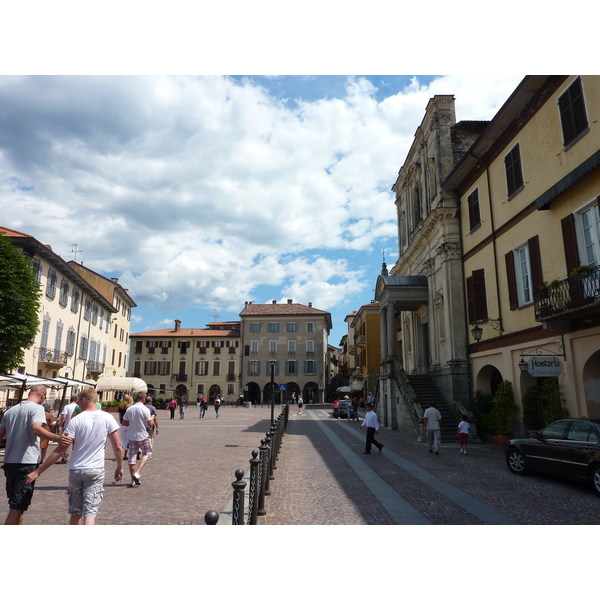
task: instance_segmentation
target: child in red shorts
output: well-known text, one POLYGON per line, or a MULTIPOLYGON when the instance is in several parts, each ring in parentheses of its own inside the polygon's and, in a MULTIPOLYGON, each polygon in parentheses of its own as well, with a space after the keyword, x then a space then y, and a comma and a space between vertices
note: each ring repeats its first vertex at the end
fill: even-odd
POLYGON ((470 425, 467 420, 467 415, 461 415, 461 420, 458 426, 458 431, 457 435, 459 439, 460 451, 461 454, 467 454, 467 446, 468 442, 470 425))

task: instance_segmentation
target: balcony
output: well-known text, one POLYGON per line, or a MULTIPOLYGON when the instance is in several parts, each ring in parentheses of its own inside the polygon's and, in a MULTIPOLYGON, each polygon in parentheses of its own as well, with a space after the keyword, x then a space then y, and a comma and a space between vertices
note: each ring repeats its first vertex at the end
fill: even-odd
POLYGON ((571 277, 561 280, 555 280, 542 290, 534 292, 534 303, 535 317, 537 321, 566 320, 583 317, 600 311, 600 265, 586 270, 577 277, 571 277))
POLYGON ((54 366, 59 367, 66 365, 68 356, 66 352, 50 348, 44 347, 38 347, 38 362, 43 363, 54 366))
POLYGON ((366 335, 358 335, 356 338, 356 346, 362 348, 366 347, 366 335))
POLYGON ((105 364, 100 362, 94 361, 87 361, 86 366, 88 373, 92 375, 101 374, 104 370, 105 364))
POLYGON ((187 381, 187 375, 185 374, 176 374, 175 376, 175 380, 178 381, 187 381))
POLYGON ((348 351, 349 354, 351 355, 355 355, 356 353, 356 346, 354 345, 350 345, 348 351))

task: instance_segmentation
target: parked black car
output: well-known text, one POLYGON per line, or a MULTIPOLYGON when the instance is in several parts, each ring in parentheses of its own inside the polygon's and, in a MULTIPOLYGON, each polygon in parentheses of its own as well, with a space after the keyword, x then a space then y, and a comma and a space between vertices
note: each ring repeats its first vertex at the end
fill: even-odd
POLYGON ((574 419, 558 420, 526 439, 513 439, 508 442, 506 448, 506 460, 509 470, 516 474, 522 475, 530 471, 537 471, 581 481, 587 481, 598 494, 600 494, 600 420, 592 419, 574 419))

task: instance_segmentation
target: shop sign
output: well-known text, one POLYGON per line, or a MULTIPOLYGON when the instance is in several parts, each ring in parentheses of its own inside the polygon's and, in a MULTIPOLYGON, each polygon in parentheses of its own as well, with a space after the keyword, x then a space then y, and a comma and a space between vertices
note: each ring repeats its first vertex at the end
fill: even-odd
POLYGON ((556 357, 539 356, 530 358, 527 364, 529 374, 535 377, 554 377, 559 376, 563 370, 563 362, 556 357))

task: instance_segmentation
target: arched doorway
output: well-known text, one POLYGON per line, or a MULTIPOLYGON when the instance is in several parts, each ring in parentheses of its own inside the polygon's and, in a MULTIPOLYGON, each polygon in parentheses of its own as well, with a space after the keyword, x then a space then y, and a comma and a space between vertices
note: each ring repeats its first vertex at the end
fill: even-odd
POLYGON ((250 402, 251 404, 255 405, 259 403, 261 397, 260 388, 258 384, 254 382, 250 382, 246 387, 248 388, 246 392, 246 400, 250 402))
POLYGON ((188 400, 187 393, 188 393, 187 389, 188 388, 184 385, 181 384, 176 387, 175 391, 178 398, 183 396, 184 400, 188 400))
POLYGON ((318 383, 310 382, 305 385, 303 393, 303 399, 305 404, 311 404, 319 402, 319 392, 318 383))
POLYGON ((221 389, 219 385, 214 384, 210 387, 209 392, 209 403, 212 402, 214 403, 214 400, 216 397, 221 395, 221 389))
POLYGON ((583 381, 585 393, 586 404, 585 409, 587 411, 586 418, 600 418, 600 351, 593 353, 586 362, 583 369, 583 381))
POLYGON ((281 404, 281 395, 279 385, 275 381, 272 385, 269 381, 264 388, 264 393, 263 397, 266 404, 271 404, 271 394, 272 394, 271 390, 273 389, 273 396, 275 404, 281 404))
POLYGON ((289 403, 295 402, 292 400, 293 394, 295 394, 296 401, 300 393, 300 388, 298 384, 294 382, 289 382, 286 386, 286 398, 289 403))
POLYGON ((476 379, 476 390, 480 390, 485 393, 493 396, 496 392, 499 385, 503 380, 503 378, 499 370, 494 365, 486 365, 478 372, 476 379))

